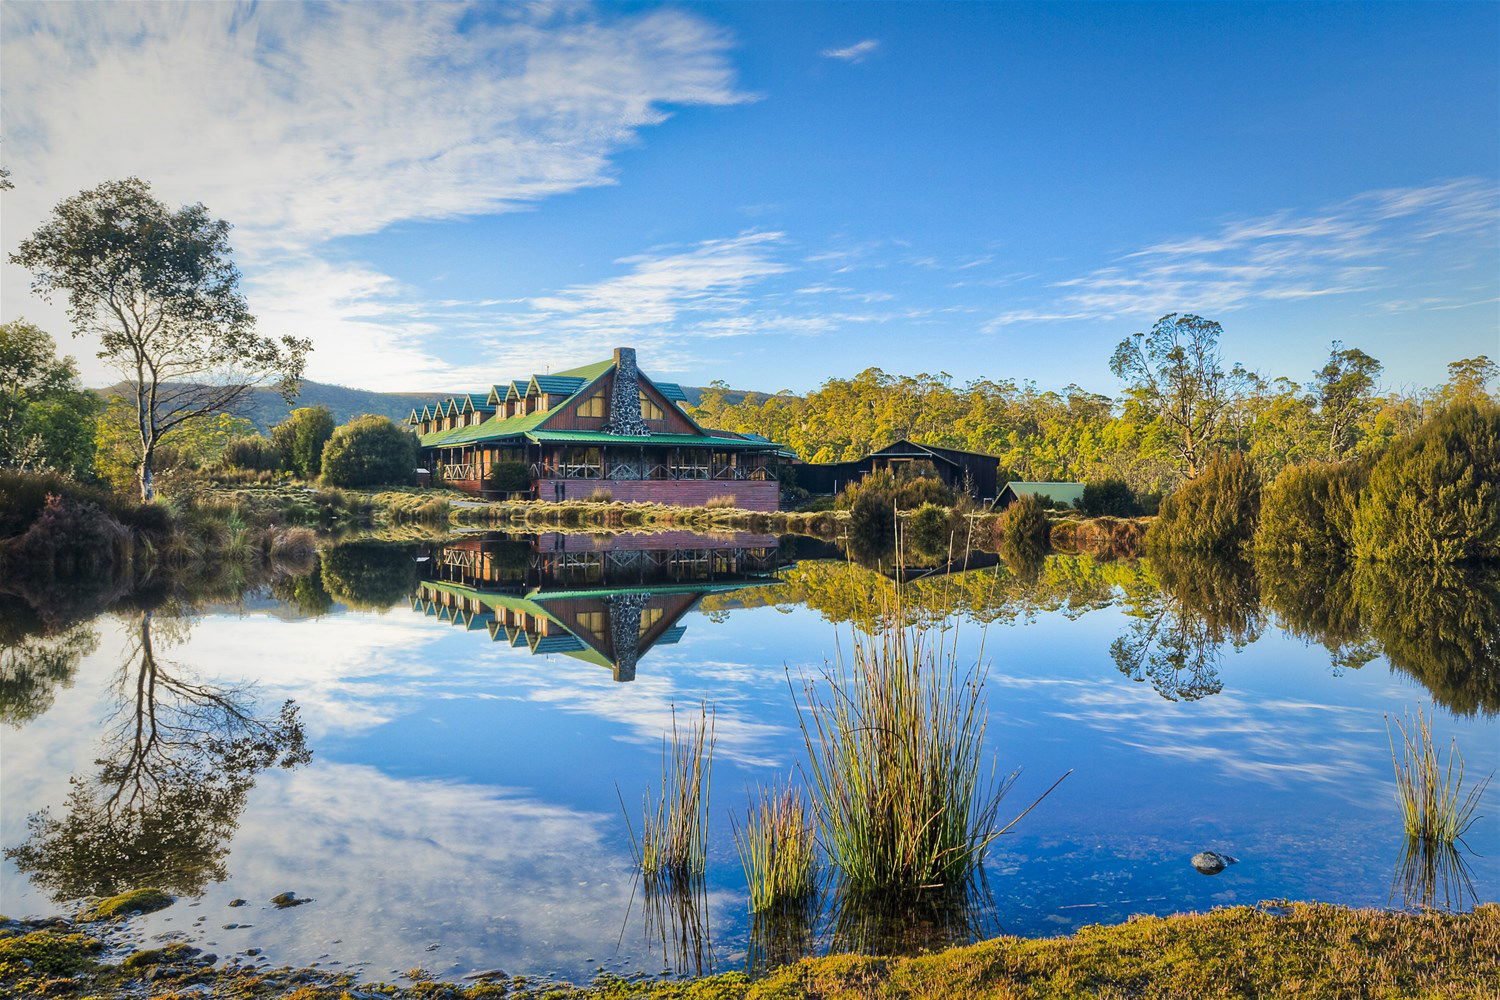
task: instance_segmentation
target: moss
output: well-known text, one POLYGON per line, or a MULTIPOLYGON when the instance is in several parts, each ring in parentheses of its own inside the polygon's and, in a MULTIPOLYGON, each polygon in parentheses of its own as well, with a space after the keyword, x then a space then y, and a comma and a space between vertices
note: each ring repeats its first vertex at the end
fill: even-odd
POLYGON ((48 930, 38 930, 23 934, 0 938, 0 983, 8 983, 20 978, 39 977, 72 976, 93 966, 93 956, 104 947, 100 941, 79 933, 64 933, 48 930))
POLYGON ((176 899, 161 889, 151 888, 144 888, 129 891, 97 902, 81 915, 81 919, 88 921, 108 919, 136 912, 147 913, 163 909, 172 904, 176 899))
MULTIPOLYGON (((1231 907, 1202 914, 1138 918, 1116 925, 1086 927, 1071 936, 1048 939, 1003 938, 907 959, 844 955, 807 959, 754 981, 739 972, 686 981, 629 980, 608 976, 579 987, 521 980, 465 985, 433 980, 407 985, 365 983, 358 992, 399 1000, 791 1000, 877 1000, 958 998, 1020 1000, 1076 998, 1206 998, 1210 1000, 1263 996, 1392 998, 1414 996, 1437 1000, 1491 996, 1500 977, 1500 905, 1488 904, 1464 915, 1357 910, 1332 905, 1287 903, 1272 907, 1231 907)), ((0 939, 0 995, 24 997, 57 992, 102 997, 122 995, 122 968, 94 964, 99 943, 82 935, 45 930, 0 939)), ((316 970, 223 969, 196 969, 183 978, 152 983, 159 997, 185 985, 210 984, 216 995, 241 1000, 342 1000, 354 986, 348 975, 316 970)))
POLYGON ((179 942, 159 948, 139 950, 126 957, 120 965, 125 969, 137 969, 151 966, 185 961, 198 953, 198 949, 179 942))

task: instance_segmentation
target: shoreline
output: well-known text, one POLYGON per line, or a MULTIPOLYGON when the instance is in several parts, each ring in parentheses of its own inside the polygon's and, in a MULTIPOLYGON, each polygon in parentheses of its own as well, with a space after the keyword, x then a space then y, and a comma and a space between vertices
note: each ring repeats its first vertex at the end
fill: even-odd
POLYGON ((407 982, 361 981, 356 975, 322 968, 256 967, 235 956, 210 955, 163 935, 146 948, 127 952, 131 914, 96 920, 57 918, 29 921, 0 919, 0 989, 16 997, 209 997, 239 1000, 544 1000, 788 1000, 799 997, 851 1000, 874 997, 1078 997, 1413 996, 1456 999, 1489 996, 1500 979, 1500 904, 1487 903, 1461 914, 1362 909, 1319 903, 1272 902, 1163 917, 1134 917, 1120 924, 1087 926, 1067 936, 1048 938, 1001 937, 906 958, 843 954, 806 958, 753 980, 737 970, 696 979, 600 978, 582 985, 506 974, 498 970, 452 981, 409 976, 407 982))

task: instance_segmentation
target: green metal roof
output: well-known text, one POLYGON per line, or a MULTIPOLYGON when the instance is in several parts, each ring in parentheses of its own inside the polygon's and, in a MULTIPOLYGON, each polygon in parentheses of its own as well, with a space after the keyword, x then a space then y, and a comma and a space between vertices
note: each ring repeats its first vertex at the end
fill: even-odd
POLYGON ((475 424, 438 431, 420 437, 421 443, 424 448, 443 447, 516 437, 539 426, 554 411, 548 410, 502 419, 491 419, 475 424))
POLYGON ((1080 483, 1010 481, 1004 485, 1018 495, 1036 495, 1059 503, 1075 504, 1082 500, 1085 485, 1080 483))
POLYGON ((580 378, 587 382, 591 382, 611 369, 614 365, 614 359, 610 358, 599 362, 595 362, 584 366, 555 373, 555 376, 580 378))
POLYGON ((589 431, 567 431, 540 429, 526 433, 528 440, 539 443, 568 443, 592 445, 633 445, 651 447, 682 446, 710 447, 731 450, 775 450, 776 445, 746 439, 682 434, 654 433, 648 436, 632 436, 589 431))
POLYGON ((530 384, 536 385, 539 392, 551 394, 572 395, 584 386, 588 380, 574 376, 552 375, 534 375, 530 384))

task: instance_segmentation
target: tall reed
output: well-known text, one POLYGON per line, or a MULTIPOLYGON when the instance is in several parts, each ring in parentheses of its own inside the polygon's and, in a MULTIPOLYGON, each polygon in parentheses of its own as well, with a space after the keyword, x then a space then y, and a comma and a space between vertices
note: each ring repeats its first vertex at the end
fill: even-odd
POLYGON ((648 787, 643 797, 643 819, 640 839, 636 840, 633 827, 630 831, 633 849, 643 874, 650 878, 682 879, 702 875, 706 868, 706 839, 710 773, 715 742, 713 717, 706 705, 701 705, 698 719, 679 729, 674 706, 670 732, 664 735, 661 783, 656 797, 648 787))
POLYGON ((1455 741, 1451 742, 1445 764, 1437 750, 1429 721, 1419 707, 1414 723, 1410 718, 1394 721, 1395 734, 1391 730, 1392 721, 1387 717, 1387 728, 1396 780, 1397 800, 1402 812, 1403 825, 1408 837, 1427 843, 1456 843, 1478 818, 1476 812, 1483 794, 1493 775, 1487 776, 1465 791, 1465 763, 1455 741), (1401 736, 1398 747, 1396 732, 1401 736))
POLYGON ((973 876, 989 844, 1013 827, 1036 803, 1002 826, 999 805, 1020 772, 1001 777, 984 748, 986 710, 982 659, 970 667, 959 667, 958 629, 906 627, 900 587, 896 588, 895 607, 881 615, 882 626, 870 637, 854 631, 850 653, 825 670, 826 694, 810 679, 797 708, 808 755, 814 809, 822 842, 845 887, 854 891, 914 891, 961 883, 973 876))
POLYGON ((762 913, 775 908, 805 901, 815 894, 817 869, 815 827, 802 795, 796 788, 760 789, 752 799, 744 828, 734 825, 733 835, 749 888, 751 913, 762 913))

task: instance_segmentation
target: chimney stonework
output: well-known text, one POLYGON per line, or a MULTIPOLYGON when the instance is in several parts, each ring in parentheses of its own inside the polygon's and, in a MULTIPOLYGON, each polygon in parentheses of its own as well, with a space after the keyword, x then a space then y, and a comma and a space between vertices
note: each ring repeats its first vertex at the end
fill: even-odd
POLYGON ((615 368, 610 405, 610 421, 604 429, 611 434, 641 437, 650 436, 651 431, 642 418, 640 402, 640 379, 634 348, 617 348, 614 352, 615 368))

